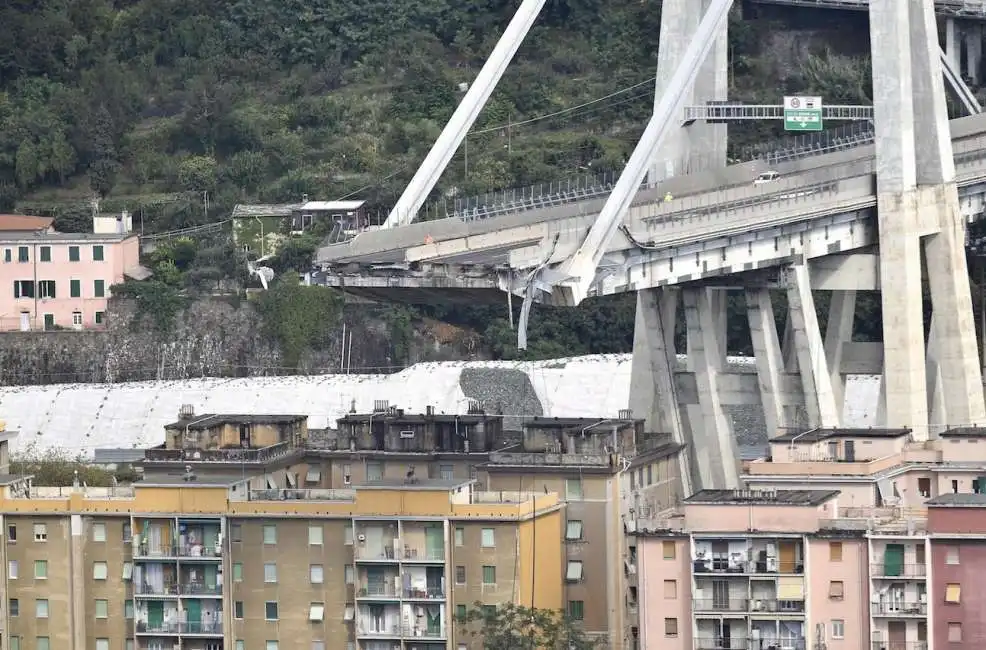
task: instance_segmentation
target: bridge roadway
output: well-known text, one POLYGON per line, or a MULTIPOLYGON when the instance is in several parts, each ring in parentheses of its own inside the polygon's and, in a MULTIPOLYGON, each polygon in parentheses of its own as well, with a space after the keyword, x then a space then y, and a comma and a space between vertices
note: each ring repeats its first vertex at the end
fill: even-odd
MULTIPOLYGON (((973 18, 986 19, 986 0, 935 0, 936 13, 940 15, 973 18)), ((757 3, 792 6, 865 11, 869 6, 869 0, 753 0, 757 3)))
MULTIPOLYGON (((842 209, 842 200, 850 211, 856 203, 869 201, 868 208, 875 204, 873 184, 874 149, 871 145, 776 165, 782 180, 755 188, 751 181, 765 166, 761 160, 697 174, 673 178, 638 193, 626 221, 633 239, 648 249, 658 246, 672 246, 695 228, 706 238, 742 219, 744 229, 758 229, 773 223, 778 213, 793 202, 793 209, 807 215, 823 210, 842 209), (668 192, 674 199, 668 203, 663 200, 668 192)), ((558 262, 574 251, 605 201, 605 196, 592 200, 477 220, 447 219, 415 223, 395 229, 363 232, 351 241, 324 247, 318 253, 317 264, 352 277, 357 270, 378 266, 405 265, 409 263, 450 264, 465 266, 531 268, 547 261, 558 262), (553 240, 555 253, 547 260, 541 242, 553 240)), ((977 152, 986 148, 986 113, 950 122, 958 170, 976 160, 977 152)), ((641 248, 620 234, 611 245, 610 251, 641 248)), ((971 177, 971 181, 986 181, 986 173, 971 177)))

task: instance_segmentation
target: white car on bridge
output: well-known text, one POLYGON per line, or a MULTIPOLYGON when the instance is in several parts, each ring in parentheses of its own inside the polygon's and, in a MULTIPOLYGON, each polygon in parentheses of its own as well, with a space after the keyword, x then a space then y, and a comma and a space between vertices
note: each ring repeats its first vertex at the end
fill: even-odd
POLYGON ((754 186, 760 186, 774 182, 780 178, 780 174, 775 171, 767 171, 759 174, 753 182, 754 186))

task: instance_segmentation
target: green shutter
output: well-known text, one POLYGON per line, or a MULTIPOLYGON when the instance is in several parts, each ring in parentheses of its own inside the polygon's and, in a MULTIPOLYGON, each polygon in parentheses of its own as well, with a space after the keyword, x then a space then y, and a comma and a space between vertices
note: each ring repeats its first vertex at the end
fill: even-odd
POLYGON ((104 261, 104 250, 102 245, 94 245, 93 248, 93 261, 104 261))
POLYGON ((81 281, 74 279, 70 281, 70 297, 77 298, 81 297, 81 281))
POLYGON ((52 314, 44 314, 44 328, 47 330, 53 328, 55 324, 54 315, 52 314))
POLYGON ((884 553, 884 575, 889 576, 903 576, 904 552, 904 546, 900 544, 887 544, 884 553))
POLYGON ((100 298, 105 296, 105 284, 104 280, 94 280, 94 297, 100 298))
POLYGON ((12 261, 12 252, 10 248, 4 250, 4 261, 8 263, 12 261))
POLYGON ((29 250, 27 246, 23 246, 18 248, 18 262, 29 262, 29 250))
POLYGON ((78 262, 80 259, 79 246, 69 246, 69 261, 78 262))
POLYGON ((14 281, 14 298, 21 298, 20 283, 19 281, 14 281))
POLYGON ((40 249, 40 262, 51 262, 51 250, 50 246, 42 246, 40 249))
POLYGON ((98 325, 103 323, 104 319, 104 312, 100 311, 96 311, 98 312, 95 312, 95 323, 98 325))

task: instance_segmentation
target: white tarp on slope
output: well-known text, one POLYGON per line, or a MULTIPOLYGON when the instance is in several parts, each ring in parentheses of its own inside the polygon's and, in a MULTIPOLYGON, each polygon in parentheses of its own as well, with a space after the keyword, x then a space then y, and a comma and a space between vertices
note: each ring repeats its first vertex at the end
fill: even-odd
MULTIPOLYGON (((305 377, 267 377, 236 379, 205 378, 180 381, 156 381, 113 384, 73 384, 0 388, 0 416, 11 429, 21 432, 13 448, 32 443, 41 448, 55 447, 90 455, 93 449, 103 447, 143 447, 163 443, 163 426, 176 420, 181 405, 191 404, 196 413, 309 414, 311 428, 330 427, 354 405, 358 413, 371 410, 375 400, 383 400, 412 412, 423 412, 430 404, 439 412, 465 412, 468 402, 458 382, 464 368, 497 368, 518 370, 527 374, 546 415, 582 417, 613 416, 628 403, 630 376, 630 355, 600 355, 536 362, 452 362, 419 364, 393 375, 325 375, 305 377)), ((879 378, 852 377, 847 395, 847 416, 851 425, 862 426, 872 425, 871 404, 875 404, 879 378)))

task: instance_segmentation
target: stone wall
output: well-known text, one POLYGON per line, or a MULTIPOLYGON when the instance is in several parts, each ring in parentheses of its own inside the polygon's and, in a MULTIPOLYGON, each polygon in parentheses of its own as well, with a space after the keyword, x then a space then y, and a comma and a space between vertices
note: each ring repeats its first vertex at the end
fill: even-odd
MULTIPOLYGON (((24 385, 84 382, 113 382, 217 376, 251 376, 293 374, 294 369, 285 368, 277 342, 265 336, 261 317, 249 302, 235 305, 223 300, 198 300, 179 316, 173 332, 166 335, 132 326, 133 305, 115 300, 111 306, 108 331, 9 332, 0 335, 0 385, 24 385)), ((352 372, 389 372, 415 362, 476 359, 487 358, 476 334, 443 324, 427 321, 414 323, 406 360, 393 360, 388 324, 381 306, 347 305, 342 316, 348 332, 353 333, 349 364, 352 372)), ((308 351, 301 360, 300 371, 306 373, 338 372, 341 368, 342 322, 338 323, 339 334, 321 349, 308 351)))

